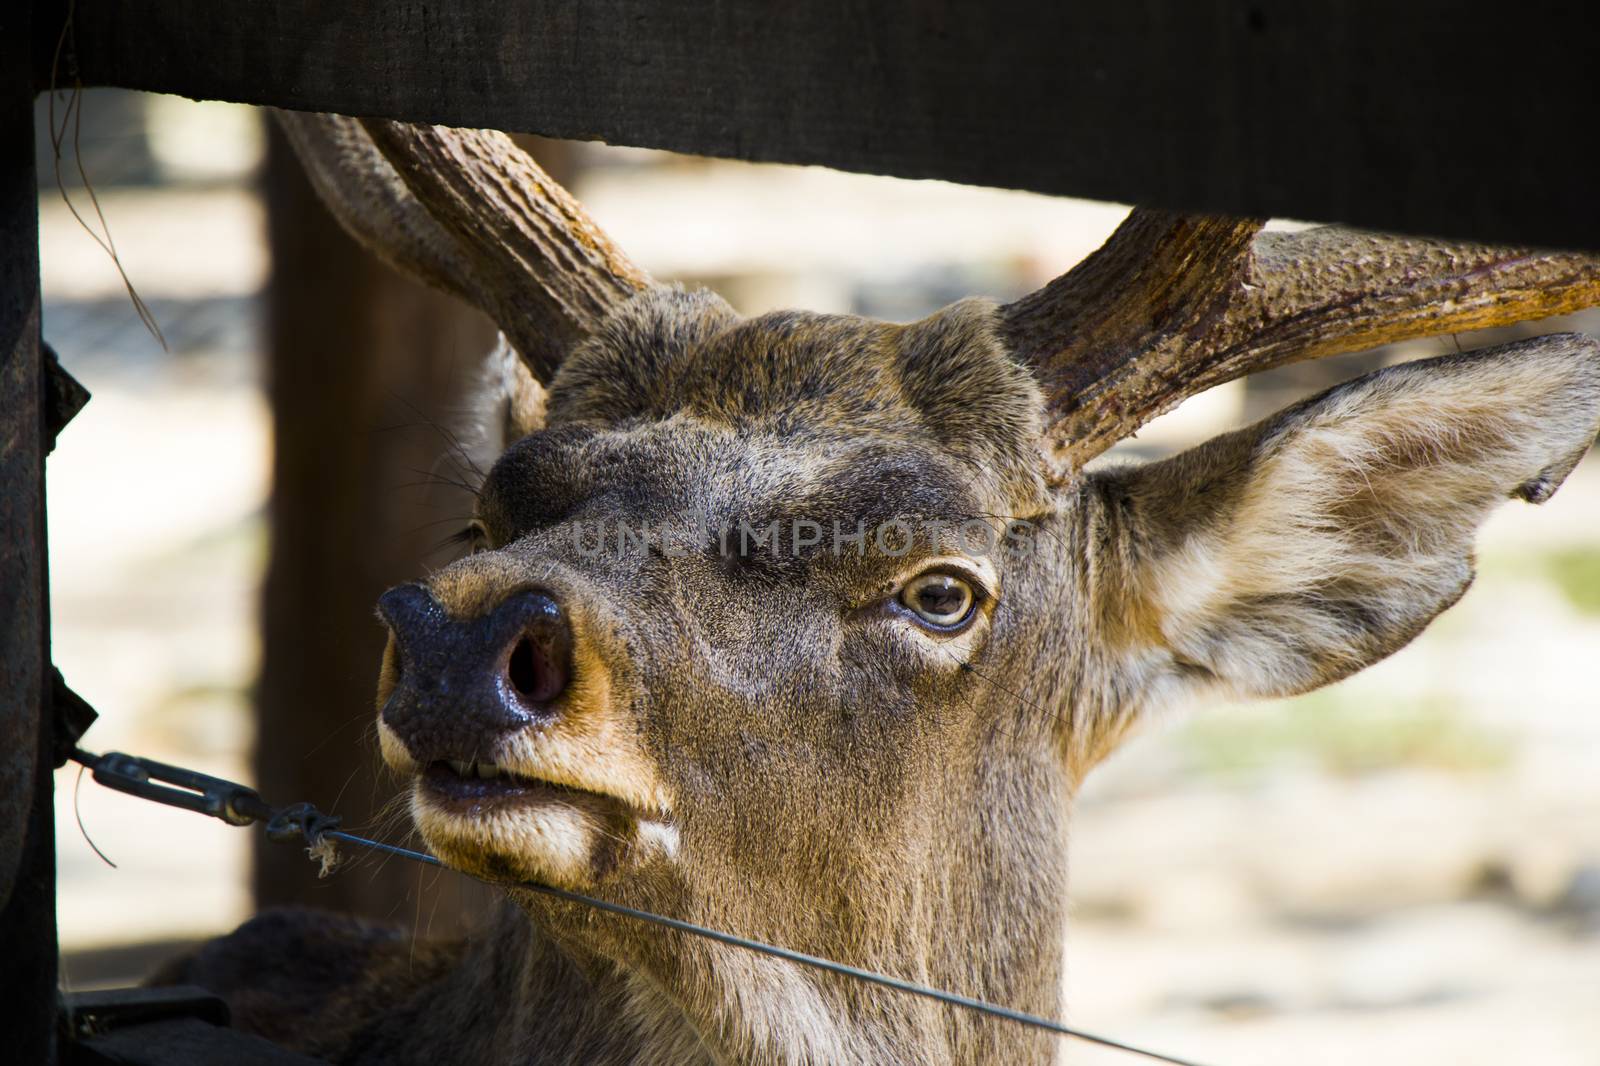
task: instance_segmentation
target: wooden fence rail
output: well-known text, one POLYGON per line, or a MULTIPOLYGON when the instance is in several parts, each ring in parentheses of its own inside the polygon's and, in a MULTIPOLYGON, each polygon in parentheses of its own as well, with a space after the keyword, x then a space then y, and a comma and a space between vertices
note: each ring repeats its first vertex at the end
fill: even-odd
POLYGON ((37 17, 36 82, 49 85, 56 42, 70 5, 74 66, 85 82, 294 108, 506 129, 744 159, 781 161, 1240 215, 1284 216, 1492 241, 1600 248, 1600 211, 1581 141, 1591 138, 1599 84, 1592 5, 1526 0, 1510 5, 1440 0, 813 0, 796 3, 744 0, 338 0, 47 0, 37 17))

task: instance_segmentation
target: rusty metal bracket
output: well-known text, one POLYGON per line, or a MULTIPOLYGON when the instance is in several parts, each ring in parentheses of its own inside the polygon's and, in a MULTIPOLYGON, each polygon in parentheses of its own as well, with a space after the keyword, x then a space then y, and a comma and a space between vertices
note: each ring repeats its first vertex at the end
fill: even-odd
POLYGON ((64 994, 62 1001, 62 1036, 68 1041, 88 1039, 124 1027, 175 1018, 197 1018, 212 1025, 225 1026, 230 1024, 230 1010, 222 998, 202 988, 178 985, 152 988, 118 988, 64 994))
POLYGON ((53 763, 56 768, 60 768, 70 761, 79 741, 88 729, 98 719, 98 714, 91 705, 68 686, 58 668, 52 667, 52 698, 55 720, 53 763))
POLYGON ((53 348, 46 342, 41 344, 44 367, 45 449, 47 454, 54 450, 58 435, 92 398, 90 392, 64 368, 53 348))
POLYGON ((185 985, 153 988, 123 988, 64 995, 58 1019, 63 1066, 215 1066, 218 1062, 236 1066, 316 1066, 323 1061, 287 1051, 256 1036, 230 1028, 230 1014, 226 1001, 204 989, 185 985))

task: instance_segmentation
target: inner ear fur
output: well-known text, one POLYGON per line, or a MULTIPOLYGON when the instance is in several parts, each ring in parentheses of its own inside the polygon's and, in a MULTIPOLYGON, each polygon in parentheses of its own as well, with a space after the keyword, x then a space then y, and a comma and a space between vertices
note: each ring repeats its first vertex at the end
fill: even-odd
POLYGON ((1098 551, 1090 562, 1101 642, 1117 660, 1115 668, 1142 701, 1187 688, 1211 688, 1236 697, 1289 696, 1335 681, 1398 650, 1463 594, 1472 580, 1474 534, 1492 509, 1511 496, 1541 503, 1554 492, 1594 441, 1600 426, 1600 343, 1583 335, 1557 334, 1468 354, 1404 364, 1346 383, 1244 430, 1222 436, 1166 461, 1091 474, 1085 489, 1095 509, 1098 551))

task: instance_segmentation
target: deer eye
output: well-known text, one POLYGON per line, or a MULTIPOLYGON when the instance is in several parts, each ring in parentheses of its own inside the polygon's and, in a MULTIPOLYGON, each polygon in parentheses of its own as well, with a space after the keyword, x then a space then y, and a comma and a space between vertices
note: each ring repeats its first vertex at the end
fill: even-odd
POLYGON ((488 545, 488 538, 487 531, 480 521, 474 519, 467 527, 447 538, 447 543, 466 546, 468 554, 476 554, 487 549, 488 545))
POLYGON ((900 603, 930 627, 942 630, 952 630, 967 623, 974 613, 977 597, 971 584, 957 575, 936 571, 917 576, 905 585, 899 596, 900 603))

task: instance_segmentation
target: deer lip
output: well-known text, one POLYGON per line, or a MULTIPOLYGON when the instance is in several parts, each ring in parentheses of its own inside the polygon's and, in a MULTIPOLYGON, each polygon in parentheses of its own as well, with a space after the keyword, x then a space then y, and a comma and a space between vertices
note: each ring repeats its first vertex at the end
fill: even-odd
POLYGON ((490 764, 441 760, 429 764, 420 776, 420 785, 434 803, 454 813, 465 814, 484 813, 488 810, 565 800, 569 802, 584 797, 615 803, 621 803, 609 796, 509 772, 490 764))

